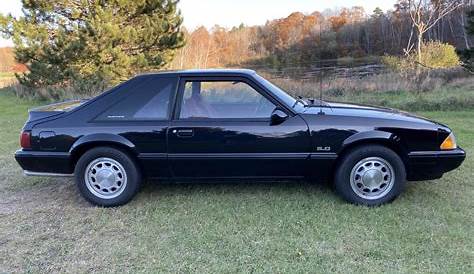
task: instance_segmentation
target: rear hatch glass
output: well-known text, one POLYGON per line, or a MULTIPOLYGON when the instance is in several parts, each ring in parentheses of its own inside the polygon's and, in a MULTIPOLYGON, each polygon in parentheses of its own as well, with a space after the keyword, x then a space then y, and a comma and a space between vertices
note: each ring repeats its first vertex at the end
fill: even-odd
POLYGON ((79 106, 86 102, 88 100, 71 100, 69 101, 61 102, 47 105, 38 107, 30 110, 32 112, 67 112, 74 109, 79 106))
POLYGON ((88 100, 71 100, 69 101, 61 102, 38 107, 34 108, 29 111, 29 115, 28 122, 36 121, 44 118, 51 117, 70 111, 84 104, 88 100))

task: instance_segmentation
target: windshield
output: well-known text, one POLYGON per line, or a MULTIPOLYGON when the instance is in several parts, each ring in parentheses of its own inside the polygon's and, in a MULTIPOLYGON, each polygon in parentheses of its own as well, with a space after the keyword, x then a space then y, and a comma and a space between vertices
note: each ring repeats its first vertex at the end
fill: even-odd
POLYGON ((256 77, 259 81, 261 83, 277 97, 287 106, 295 109, 304 108, 304 105, 299 101, 298 101, 283 90, 269 81, 257 74, 256 77))

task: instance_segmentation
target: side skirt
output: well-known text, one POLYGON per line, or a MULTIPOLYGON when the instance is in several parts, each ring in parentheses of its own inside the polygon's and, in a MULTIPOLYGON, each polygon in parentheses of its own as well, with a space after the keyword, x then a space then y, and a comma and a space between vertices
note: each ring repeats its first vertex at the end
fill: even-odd
POLYGON ((25 176, 31 176, 48 177, 72 177, 75 175, 73 174, 68 174, 54 173, 40 172, 36 172, 25 170, 24 173, 25 176))

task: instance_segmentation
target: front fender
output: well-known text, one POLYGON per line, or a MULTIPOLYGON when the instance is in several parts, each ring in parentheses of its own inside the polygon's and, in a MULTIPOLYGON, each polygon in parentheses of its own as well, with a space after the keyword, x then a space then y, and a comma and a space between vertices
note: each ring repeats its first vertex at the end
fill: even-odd
POLYGON ((72 154, 79 149, 84 146, 90 145, 95 143, 100 144, 115 144, 121 146, 125 146, 137 154, 136 146, 130 141, 122 136, 114 134, 106 133, 96 133, 98 134, 85 135, 78 139, 71 147, 69 151, 72 154))
POLYGON ((360 143, 387 143, 391 145, 395 145, 396 147, 401 149, 400 138, 396 135, 392 133, 383 131, 375 130, 370 131, 360 132, 350 136, 344 140, 339 152, 343 151, 347 148, 360 143))

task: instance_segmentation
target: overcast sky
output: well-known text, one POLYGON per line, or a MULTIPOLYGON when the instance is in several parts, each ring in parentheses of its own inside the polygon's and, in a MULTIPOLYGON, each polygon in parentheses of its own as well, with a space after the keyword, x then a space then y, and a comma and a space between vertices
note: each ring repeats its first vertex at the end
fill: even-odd
MULTIPOLYGON (((226 27, 230 27, 239 25, 243 23, 247 25, 256 25, 263 24, 268 20, 285 17, 295 11, 300 11, 304 13, 308 13, 343 7, 362 6, 365 8, 366 12, 371 13, 377 6, 384 10, 391 9, 396 1, 394 0, 181 0, 179 6, 184 17, 184 25, 190 30, 194 29, 198 26, 203 25, 209 28, 217 24, 226 27)), ((11 13, 15 16, 21 15, 21 0, 0 0, 2 2, 0 6, 0 13, 4 14, 11 13)), ((4 39, 0 38, 0 47, 5 46, 10 46, 11 42, 4 39)))

